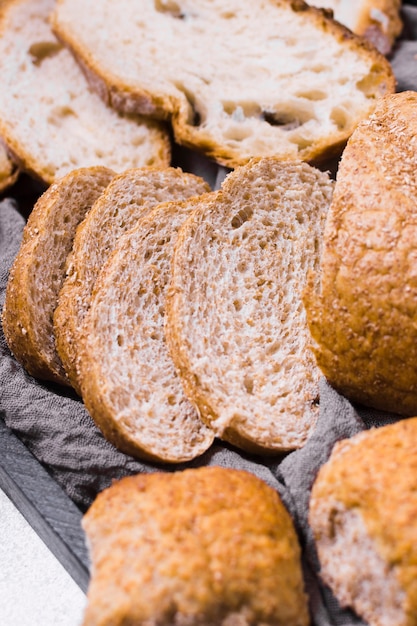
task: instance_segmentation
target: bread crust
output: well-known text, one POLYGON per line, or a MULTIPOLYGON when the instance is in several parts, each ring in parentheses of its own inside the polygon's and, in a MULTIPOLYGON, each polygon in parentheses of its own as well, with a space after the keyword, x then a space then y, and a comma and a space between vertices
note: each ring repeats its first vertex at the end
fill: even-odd
POLYGON ((300 564, 300 549, 292 521, 277 493, 256 477, 244 471, 215 467, 203 467, 167 474, 158 473, 132 476, 121 480, 99 495, 83 519, 91 551, 93 568, 83 626, 134 624, 138 625, 223 626, 258 624, 265 626, 308 626, 309 620, 300 564))
MULTIPOLYGON (((312 489, 309 516, 309 521, 315 537, 319 557, 322 564, 321 575, 341 600, 341 590, 355 585, 356 569, 347 570, 342 555, 336 567, 328 566, 337 537, 340 514, 354 513, 362 518, 365 531, 386 571, 383 581, 377 579, 381 572, 376 570, 367 582, 369 586, 382 586, 387 583, 388 573, 398 587, 398 606, 391 606, 392 596, 387 593, 378 599, 383 605, 378 606, 371 602, 360 604, 354 594, 349 598, 344 597, 344 605, 349 604, 372 626, 415 626, 417 610, 417 487, 417 455, 415 443, 417 434, 417 418, 409 418, 391 425, 363 432, 349 439, 337 443, 328 462, 321 467, 312 489), (387 619, 394 609, 396 616, 394 621, 387 619)), ((361 554, 361 544, 359 538, 355 547, 357 559, 367 559, 366 553, 361 554)))
POLYGON ((333 386, 341 393, 353 401, 369 406, 406 415, 417 413, 417 378, 415 365, 417 357, 417 326, 416 309, 417 289, 414 270, 417 239, 414 223, 417 189, 417 93, 405 92, 389 96, 380 101, 373 115, 356 129, 344 152, 338 172, 335 191, 326 226, 321 267, 320 288, 308 287, 304 300, 309 327, 315 342, 314 349, 318 365, 333 386))
POLYGON ((22 243, 11 269, 7 285, 2 320, 5 337, 10 349, 16 358, 30 374, 38 378, 52 381, 67 385, 69 382, 55 348, 52 318, 58 295, 65 276, 64 264, 67 256, 70 251, 77 224, 83 219, 93 203, 106 187, 115 174, 112 170, 100 166, 74 170, 47 189, 37 202, 31 213, 24 229, 22 243))
MULTIPOLYGON (((61 21, 60 6, 64 1, 58 0, 56 11, 52 15, 52 25, 55 33, 73 52, 92 86, 109 105, 123 112, 133 112, 171 121, 175 138, 178 143, 202 152, 222 165, 232 168, 245 164, 252 157, 276 154, 285 159, 295 157, 275 142, 273 147, 259 145, 248 152, 238 141, 234 144, 224 137, 220 140, 207 123, 204 127, 195 123, 195 115, 201 111, 194 111, 194 102, 199 97, 185 86, 178 87, 180 95, 142 84, 140 75, 124 81, 117 72, 107 69, 106 64, 94 48, 83 42, 77 29, 65 22, 65 16, 61 21)), ((365 40, 354 35, 347 29, 330 19, 327 13, 300 1, 282 0, 270 0, 267 4, 278 11, 277 16, 279 21, 279 11, 292 11, 295 19, 304 20, 337 42, 341 49, 352 51, 362 60, 369 64, 369 73, 359 88, 366 94, 366 103, 354 119, 341 122, 312 142, 301 140, 298 150, 298 158, 310 162, 320 162, 338 154, 358 122, 372 111, 376 99, 385 94, 395 92, 395 79, 389 64, 383 56, 365 40)), ((208 103, 202 102, 201 109, 209 109, 208 103)), ((240 133, 248 132, 243 125, 240 133)))

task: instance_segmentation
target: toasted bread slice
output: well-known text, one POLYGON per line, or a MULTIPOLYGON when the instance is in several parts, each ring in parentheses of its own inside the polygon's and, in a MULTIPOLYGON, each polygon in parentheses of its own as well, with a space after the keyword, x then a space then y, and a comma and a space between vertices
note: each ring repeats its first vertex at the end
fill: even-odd
POLYGON ((381 53, 385 54, 389 53, 396 39, 400 35, 402 28, 402 21, 400 13, 402 2, 398 0, 309 0, 309 4, 314 6, 333 10, 334 18, 346 26, 354 32, 367 38, 381 53))
POLYGON ((314 340, 313 348, 320 368, 333 387, 352 401, 383 410, 406 415, 417 415, 417 293, 416 268, 417 230, 415 224, 417 189, 417 92, 411 91, 391 95, 380 101, 373 115, 358 126, 343 154, 339 167, 334 195, 324 235, 323 253, 320 265, 320 280, 306 289, 305 302, 309 327, 314 340))
POLYGON ((314 426, 317 416, 319 370, 309 349, 310 338, 302 304, 302 295, 308 270, 318 266, 321 236, 333 186, 327 174, 301 162, 283 162, 271 157, 253 161, 229 174, 216 198, 203 200, 180 231, 174 257, 172 281, 167 300, 166 335, 172 357, 182 378, 186 392, 217 436, 249 451, 267 454, 302 447, 314 426))
POLYGON ((115 247, 120 236, 133 226, 136 222, 156 205, 164 201, 176 199, 180 200, 209 191, 209 185, 200 177, 184 172, 179 168, 134 168, 121 174, 114 179, 106 191, 97 201, 95 205, 77 231, 72 250, 67 262, 67 276, 60 292, 58 306, 55 312, 54 321, 57 349, 72 385, 80 393, 77 369, 78 342, 85 314, 89 307, 92 290, 98 274, 108 257, 115 247))
POLYGON ((231 167, 246 163, 251 157, 275 155, 285 159, 315 160, 327 158, 340 149, 359 121, 370 113, 379 97, 395 90, 395 81, 389 62, 372 47, 317 9, 297 0, 266 0, 256 8, 251 0, 182 0, 133 3, 129 1, 58 0, 52 19, 52 25, 59 38, 71 48, 101 96, 117 110, 148 114, 171 120, 177 142, 202 151, 222 164, 231 167), (81 13, 88 13, 88 20, 80 20, 81 13))
POLYGON ((53 325, 53 313, 57 303, 58 294, 65 277, 65 264, 66 258, 71 249, 76 228, 92 205, 116 174, 112 170, 99 166, 74 170, 49 187, 37 202, 30 215, 24 230, 22 244, 10 272, 2 318, 4 331, 7 342, 13 354, 29 373, 35 377, 65 384, 69 383, 55 348, 53 325))
POLYGON ((118 114, 104 103, 89 87, 82 72, 71 55, 55 38, 48 23, 48 16, 54 5, 54 0, 5 0, 0 7, 0 72, 3 80, 0 95, 0 133, 14 158, 22 168, 49 184, 74 169, 102 164, 120 173, 128 168, 147 165, 164 166, 170 163, 170 145, 166 130, 148 119, 118 114))
POLYGON ((82 520, 92 556, 92 574, 83 626, 106 624, 202 626, 308 626, 309 619, 300 558, 301 550, 293 522, 276 491, 249 472, 219 467, 204 467, 180 472, 139 475, 124 478, 100 494, 82 520))
POLYGON ((86 316, 82 334, 79 340, 79 379, 83 400, 89 412, 105 436, 120 449, 132 455, 167 462, 184 462, 202 454, 213 442, 214 434, 200 419, 197 412, 185 395, 165 342, 164 327, 166 287, 169 279, 172 254, 178 230, 195 206, 195 200, 191 199, 183 203, 169 203, 160 205, 139 221, 137 225, 121 238, 114 252, 104 266, 95 284, 90 309, 86 316))

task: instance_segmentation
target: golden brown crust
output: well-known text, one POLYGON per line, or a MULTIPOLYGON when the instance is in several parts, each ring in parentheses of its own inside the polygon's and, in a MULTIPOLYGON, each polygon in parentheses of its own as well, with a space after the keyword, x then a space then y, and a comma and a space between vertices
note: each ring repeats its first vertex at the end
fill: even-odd
POLYGON ((83 624, 87 626, 102 624, 144 624, 201 626, 242 625, 257 624, 280 626, 305 626, 309 623, 300 564, 300 550, 292 522, 277 493, 255 476, 243 471, 214 467, 205 467, 167 474, 159 473, 133 476, 121 480, 99 495, 83 519, 92 554, 92 577, 88 593, 88 602, 83 624))
POLYGON ((396 577, 406 594, 406 621, 400 622, 406 626, 414 625, 417 611, 417 448, 415 444, 417 436, 417 418, 409 418, 381 428, 363 432, 349 440, 337 443, 328 462, 321 468, 313 486, 310 509, 310 518, 318 543, 325 539, 325 535, 332 536, 332 510, 358 511, 363 519, 370 538, 374 541, 379 554, 391 569, 396 570, 396 577), (327 529, 323 531, 324 526, 316 521, 323 506, 327 509, 327 529))
POLYGON ((417 378, 415 365, 417 358, 417 285, 415 277, 415 249, 417 245, 417 232, 414 225, 415 201, 417 190, 417 135, 417 92, 403 92, 386 98, 380 102, 373 116, 359 126, 349 142, 342 158, 324 237, 324 247, 321 265, 321 292, 316 294, 311 286, 304 297, 309 327, 316 344, 314 348, 319 366, 332 385, 350 399, 376 408, 411 415, 417 411, 417 378))

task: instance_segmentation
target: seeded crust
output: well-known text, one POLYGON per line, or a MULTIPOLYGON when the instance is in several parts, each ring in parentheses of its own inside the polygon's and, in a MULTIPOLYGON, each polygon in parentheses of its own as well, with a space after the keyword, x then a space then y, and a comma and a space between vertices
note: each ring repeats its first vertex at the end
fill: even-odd
POLYGON ((133 226, 142 217, 159 203, 173 199, 181 200, 209 191, 207 183, 200 177, 184 172, 179 168, 134 168, 122 173, 114 179, 105 192, 97 201, 85 220, 77 230, 71 253, 68 257, 66 265, 66 277, 59 295, 58 305, 54 317, 54 324, 57 349, 72 386, 81 395, 80 383, 77 369, 78 345, 84 318, 90 304, 91 295, 98 273, 115 247, 120 236, 133 226))
POLYGON ((135 624, 141 626, 247 626, 256 624, 264 626, 308 626, 309 620, 300 562, 300 548, 292 521, 277 493, 255 476, 247 472, 217 467, 204 467, 166 474, 157 473, 124 478, 99 494, 83 519, 92 558, 92 571, 83 626, 135 624))
POLYGON ((24 230, 21 246, 10 272, 2 316, 3 327, 6 339, 12 353, 32 376, 68 385, 68 381, 55 347, 52 318, 54 310, 57 304, 58 294, 65 277, 65 260, 70 251, 76 228, 93 204, 115 175, 112 170, 100 166, 74 170, 49 187, 38 200, 30 215, 24 230))
POLYGON ((52 26, 59 39, 72 50, 87 76, 93 89, 116 110, 139 113, 171 121, 176 141, 204 153, 221 164, 232 168, 247 163, 251 157, 276 155, 284 159, 298 159, 311 162, 326 159, 339 152, 359 121, 371 112, 378 98, 395 90, 395 79, 388 62, 374 47, 328 17, 325 13, 298 0, 264 0, 254 16, 252 1, 192 0, 141 2, 141 19, 136 18, 136 8, 127 0, 99 5, 91 0, 58 0, 52 16, 52 26), (78 20, 81 11, 88 11, 89 19, 86 23, 78 20))
POLYGON ((199 410, 202 418, 219 437, 251 452, 270 454, 301 447, 313 429, 317 416, 319 370, 309 349, 310 340, 301 299, 308 271, 318 265, 322 231, 332 191, 332 183, 327 175, 301 162, 285 163, 273 157, 251 161, 248 165, 238 168, 226 178, 219 195, 202 201, 180 231, 175 249, 172 276, 166 304, 166 336, 171 355, 182 379, 186 393, 199 410))
POLYGON ((336 444, 329 461, 320 469, 312 490, 309 515, 309 522, 314 534, 321 566, 321 575, 344 606, 350 606, 371 626, 415 626, 417 611, 417 451, 415 443, 417 435, 417 418, 409 418, 385 427, 364 432, 336 444))
POLYGON ((344 152, 339 168, 333 200, 325 229, 320 284, 317 289, 310 285, 304 299, 309 327, 315 343, 313 347, 319 366, 331 384, 345 397, 365 405, 406 415, 417 414, 417 285, 415 275, 417 236, 415 221, 417 190, 417 92, 402 92, 381 100, 372 116, 358 127, 344 152))
POLYGON ((135 227, 121 237, 113 253, 103 267, 95 283, 89 310, 86 315, 78 345, 81 394, 88 411, 107 439, 124 452, 136 457, 171 463, 185 462, 199 456, 209 448, 214 439, 214 433, 201 421, 197 412, 185 395, 166 346, 164 334, 165 296, 170 273, 172 253, 179 229, 196 205, 192 199, 182 203, 167 203, 159 205, 138 221, 135 227))
POLYGON ((400 13, 402 3, 401 0, 361 0, 354 2, 351 0, 310 0, 309 4, 322 8, 331 9, 336 20, 342 23, 357 34, 365 37, 383 54, 388 54, 391 50, 396 38, 400 35, 403 26, 400 13))
POLYGON ((120 173, 128 168, 148 165, 169 166, 171 155, 170 140, 165 126, 134 115, 121 115, 105 105, 95 92, 91 90, 82 72, 70 52, 59 43, 49 27, 48 16, 54 5, 54 0, 4 0, 0 7, 0 69, 2 77, 2 88, 0 94, 0 135, 13 159, 21 169, 49 185, 73 169, 98 165, 108 167, 120 173))

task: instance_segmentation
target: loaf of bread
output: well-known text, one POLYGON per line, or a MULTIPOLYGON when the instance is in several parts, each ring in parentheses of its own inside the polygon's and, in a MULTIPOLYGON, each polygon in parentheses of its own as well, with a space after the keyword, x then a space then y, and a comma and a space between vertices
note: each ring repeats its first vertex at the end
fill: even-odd
POLYGON ((309 7, 301 0, 267 0, 255 8, 252 0, 221 0, 131 1, 58 0, 52 19, 52 26, 59 39, 71 48, 100 96, 119 111, 139 113, 171 120, 176 142, 204 152, 221 164, 232 167, 246 163, 251 157, 275 155, 285 159, 317 160, 328 156, 343 145, 359 121, 369 114, 380 96, 395 91, 395 82, 390 65, 375 49, 314 7, 309 7), (87 20, 79 20, 82 14, 89 15, 87 20))
POLYGON ((71 383, 80 395, 81 391, 77 369, 78 345, 84 318, 90 304, 91 295, 97 275, 115 247, 120 236, 132 227, 142 217, 159 203, 170 200, 181 200, 210 191, 207 183, 200 177, 184 172, 179 168, 133 168, 117 176, 98 200, 78 229, 66 265, 66 277, 59 295, 58 305, 54 315, 54 325, 57 349, 71 383))
POLYGON ((102 100, 89 87, 82 72, 71 55, 55 38, 48 23, 48 16, 54 5, 54 0, 5 0, 0 6, 0 70, 2 85, 0 92, 0 133, 13 157, 23 169, 49 184, 76 168, 98 165, 106 166, 120 173, 128 168, 147 165, 164 166, 170 162, 170 144, 166 129, 150 120, 131 115, 121 115, 103 104, 102 100))
POLYGON ((320 372, 308 347, 310 339, 302 303, 302 295, 308 271, 318 266, 323 227, 332 192, 332 183, 326 174, 302 162, 282 162, 276 157, 254 159, 229 174, 218 196, 206 196, 181 229, 175 249, 172 277, 167 298, 166 335, 171 354, 183 382, 186 393, 199 410, 202 418, 219 437, 249 451, 269 454, 302 447, 314 426, 318 412, 318 383, 320 372))
POLYGON ((357 0, 353 2, 352 0, 308 0, 309 4, 318 7, 329 9, 333 11, 334 18, 346 26, 354 32, 365 37, 375 45, 381 53, 385 54, 389 53, 396 39, 400 35, 402 28, 402 22, 400 11, 402 3, 401 0, 357 0))
POLYGON ((53 325, 53 313, 57 304, 58 294, 65 278, 65 260, 71 249, 76 228, 92 205, 107 186, 115 175, 114 171, 101 166, 74 170, 50 186, 38 200, 30 215, 24 230, 20 249, 12 267, 8 280, 2 318, 5 337, 10 348, 15 357, 30 374, 38 378, 65 384, 69 384, 66 374, 55 348, 53 325))
POLYGON ((78 340, 79 376, 82 397, 88 411, 107 439, 118 448, 135 457, 173 463, 188 461, 200 455, 207 450, 214 440, 214 433, 200 419, 196 410, 187 399, 166 346, 164 330, 166 288, 169 279, 173 249, 179 229, 196 205, 192 199, 182 203, 168 203, 159 205, 138 221, 137 225, 123 236, 96 280, 90 306, 78 340))
POLYGON ((328 462, 320 470, 312 490, 309 514, 309 521, 314 534, 321 567, 320 573, 324 581, 333 591, 342 605, 351 607, 371 626, 415 626, 417 616, 417 418, 410 418, 382 428, 365 431, 349 439, 337 443, 328 462))
POLYGON ((325 230, 319 287, 309 286, 304 300, 318 364, 329 381, 340 393, 353 401, 369 406, 406 415, 417 415, 417 291, 416 268, 417 230, 415 224, 417 201, 417 92, 404 92, 386 97, 379 102, 373 115, 359 126, 352 136, 345 150, 339 167, 334 195, 325 230))
POLYGON ((0 140, 0 194, 4 191, 9 187, 14 184, 18 177, 19 171, 16 165, 12 161, 9 156, 5 147, 0 140))
POLYGON ((300 561, 300 548, 292 521, 276 491, 248 472, 216 467, 204 467, 166 474, 157 473, 124 478, 99 494, 83 519, 92 561, 92 571, 83 626, 134 624, 138 626, 250 626, 308 626, 309 620, 300 561))

